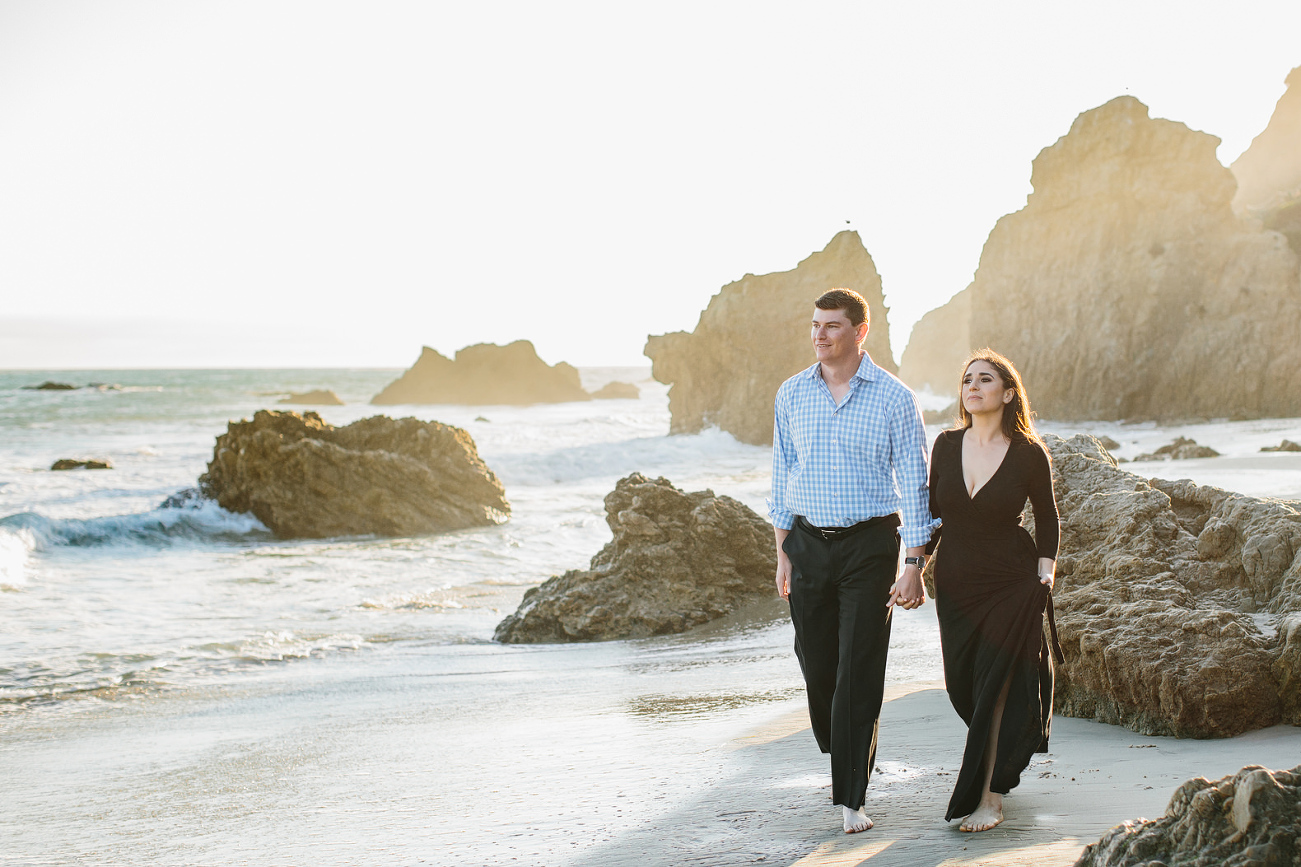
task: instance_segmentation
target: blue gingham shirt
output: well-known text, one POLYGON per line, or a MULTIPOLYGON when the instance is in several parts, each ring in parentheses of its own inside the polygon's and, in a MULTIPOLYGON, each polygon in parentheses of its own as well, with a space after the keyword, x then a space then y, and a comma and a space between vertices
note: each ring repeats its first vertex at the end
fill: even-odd
POLYGON ((910 389, 864 354, 845 396, 837 404, 821 375, 819 362, 784 382, 776 394, 773 454, 772 495, 767 504, 774 527, 790 530, 797 514, 818 527, 843 527, 878 516, 902 512, 901 540, 906 547, 924 546, 939 523, 929 513, 927 453, 924 427, 916 397, 910 389))

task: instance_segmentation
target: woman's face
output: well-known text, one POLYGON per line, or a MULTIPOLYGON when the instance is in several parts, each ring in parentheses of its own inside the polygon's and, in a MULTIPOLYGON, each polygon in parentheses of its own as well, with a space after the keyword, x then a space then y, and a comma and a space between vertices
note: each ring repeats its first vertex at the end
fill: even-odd
POLYGON ((1014 395, 1014 390, 1005 386, 999 373, 991 364, 982 360, 975 360, 969 365, 964 374, 960 393, 963 407, 973 416, 983 413, 1001 413, 1002 407, 1011 401, 1014 395))

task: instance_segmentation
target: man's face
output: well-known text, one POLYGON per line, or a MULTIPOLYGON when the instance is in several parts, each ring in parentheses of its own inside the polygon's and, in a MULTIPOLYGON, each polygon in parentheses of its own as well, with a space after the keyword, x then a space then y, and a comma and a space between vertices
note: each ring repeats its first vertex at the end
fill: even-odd
POLYGON ((812 321, 811 336, 816 356, 819 362, 833 364, 853 358, 857 358, 860 344, 866 337, 869 325, 865 322, 856 327, 850 321, 845 310, 823 310, 815 307, 812 321))

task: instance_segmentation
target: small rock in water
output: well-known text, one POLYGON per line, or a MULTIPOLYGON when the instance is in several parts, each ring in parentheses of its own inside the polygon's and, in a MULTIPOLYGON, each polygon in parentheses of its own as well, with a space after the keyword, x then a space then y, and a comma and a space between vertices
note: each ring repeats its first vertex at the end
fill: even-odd
POLYGON ((287 397, 282 399, 277 403, 284 404, 331 406, 341 406, 345 404, 332 390, 322 389, 299 393, 292 393, 287 397))
POLYGON ((1260 449, 1261 452, 1301 452, 1301 444, 1285 439, 1277 446, 1267 446, 1260 449))
POLYGON ((28 390, 76 390, 77 386, 71 384, 52 381, 45 381, 39 385, 31 386, 24 386, 23 389, 28 390))
POLYGON ((192 508, 208 498, 204 496, 202 491, 196 486, 179 491, 168 497, 160 504, 159 509, 192 508))
POLYGON ((1109 830, 1098 842, 1087 846, 1074 867, 1136 867, 1159 864, 1184 865, 1295 865, 1301 852, 1301 766, 1288 770, 1272 771, 1252 764, 1231 775, 1213 782, 1200 777, 1186 781, 1174 794, 1163 817, 1155 820, 1130 820, 1109 830))
POLYGON ((104 461, 96 460, 59 459, 51 466, 51 470, 97 469, 111 469, 113 464, 105 459, 104 461))
POLYGON ((641 396, 637 385, 616 381, 611 381, 598 390, 592 393, 592 397, 596 399, 637 399, 641 396))
POLYGON ((1119 448, 1121 444, 1108 436, 1103 435, 1095 437, 1102 446, 1109 451, 1113 451, 1119 448))
POLYGON ((1179 460, 1207 458, 1219 456, 1220 453, 1210 447, 1199 445, 1192 439, 1179 437, 1175 441, 1159 448, 1155 452, 1142 454, 1134 458, 1134 461, 1179 460))

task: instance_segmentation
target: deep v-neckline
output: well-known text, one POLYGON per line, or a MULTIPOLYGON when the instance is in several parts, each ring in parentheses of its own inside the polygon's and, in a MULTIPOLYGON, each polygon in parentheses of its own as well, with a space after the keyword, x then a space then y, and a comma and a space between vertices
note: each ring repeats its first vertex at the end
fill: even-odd
POLYGON ((1008 447, 995 470, 980 486, 973 491, 968 491, 966 482, 963 447, 965 440, 965 434, 969 428, 963 430, 959 443, 959 468, 962 487, 968 498, 969 502, 974 502, 975 497, 989 485, 1001 470, 1007 459, 1013 443, 1009 442, 1008 447))

